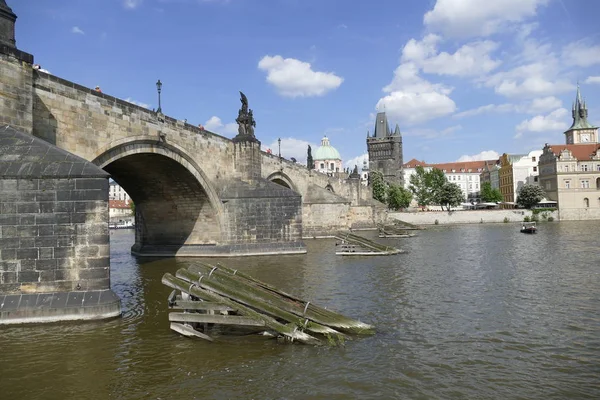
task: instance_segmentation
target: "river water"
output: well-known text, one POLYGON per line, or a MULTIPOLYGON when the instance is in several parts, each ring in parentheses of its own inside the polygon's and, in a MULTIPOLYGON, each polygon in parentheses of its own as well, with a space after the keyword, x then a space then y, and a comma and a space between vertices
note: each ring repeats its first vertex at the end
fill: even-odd
POLYGON ((0 327, 0 399, 437 399, 547 399, 600 398, 600 222, 542 224, 538 235, 522 235, 514 224, 433 227, 409 239, 378 239, 409 251, 405 254, 387 257, 335 257, 333 240, 309 240, 307 255, 224 259, 217 260, 315 303, 377 326, 376 335, 348 341, 344 347, 330 348, 285 344, 257 336, 221 337, 214 343, 181 337, 169 329, 166 299, 171 290, 160 283, 162 275, 186 265, 190 260, 135 258, 129 252, 134 233, 127 230, 111 232, 111 274, 113 290, 123 299, 123 318, 97 322, 0 327))

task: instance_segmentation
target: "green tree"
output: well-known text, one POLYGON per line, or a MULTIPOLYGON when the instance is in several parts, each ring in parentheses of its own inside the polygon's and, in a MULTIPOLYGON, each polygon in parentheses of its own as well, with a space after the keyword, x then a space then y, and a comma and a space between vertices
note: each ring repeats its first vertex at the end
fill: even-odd
POLYGON ((133 201, 131 200, 130 199, 129 204, 131 211, 132 215, 135 216, 135 205, 133 201))
POLYGON ((390 209, 395 210, 401 209, 409 207, 410 203, 412 200, 412 193, 408 190, 401 186, 393 184, 390 184, 388 188, 387 195, 387 204, 390 209))
POLYGON ((501 202, 503 199, 501 192, 496 188, 492 188, 492 187, 490 182, 484 182, 481 186, 481 190, 480 195, 483 202, 501 202))
POLYGON ((442 208, 447 207, 448 211, 450 211, 451 207, 455 207, 461 204, 465 200, 464 195, 461 189, 458 185, 454 183, 446 182, 441 188, 438 194, 438 201, 442 208))
POLYGON ((426 184, 429 189, 430 193, 430 202, 434 204, 442 204, 441 199, 442 190, 444 186, 448 183, 447 179, 443 171, 436 168, 434 168, 427 172, 426 177, 426 184))
POLYGON ((430 194, 427 186, 426 179, 427 171, 421 166, 416 166, 415 173, 410 176, 409 183, 410 181, 409 189, 413 194, 419 206, 425 206, 430 204, 430 194))
POLYGON ((518 190, 518 194, 516 202, 518 206, 529 209, 533 206, 540 202, 545 196, 544 190, 540 186, 529 184, 525 184, 518 190))
POLYGON ((409 189, 414 195, 417 202, 420 206, 425 206, 431 204, 439 204, 439 199, 442 188, 447 181, 445 174, 441 170, 434 168, 427 172, 422 166, 417 166, 415 169, 415 174, 411 175, 409 189))
POLYGON ((374 171, 369 174, 369 178, 373 193, 373 198, 381 202, 386 203, 386 184, 384 180, 382 172, 378 171, 374 171))

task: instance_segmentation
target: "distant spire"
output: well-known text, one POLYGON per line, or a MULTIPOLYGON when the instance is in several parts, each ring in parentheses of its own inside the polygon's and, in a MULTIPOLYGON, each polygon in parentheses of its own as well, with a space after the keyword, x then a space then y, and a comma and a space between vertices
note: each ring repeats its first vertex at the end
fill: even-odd
POLYGON ((9 6, 7 5, 5 0, 0 0, 0 21, 0 31, 0 44, 7 45, 10 47, 15 48, 16 47, 15 34, 15 22, 17 17, 9 6))
POLYGON ((370 132, 371 131, 367 130, 367 138, 371 137, 370 136, 370 132))
POLYGON ((400 136, 401 134, 400 129, 398 124, 395 125, 394 136, 400 136))

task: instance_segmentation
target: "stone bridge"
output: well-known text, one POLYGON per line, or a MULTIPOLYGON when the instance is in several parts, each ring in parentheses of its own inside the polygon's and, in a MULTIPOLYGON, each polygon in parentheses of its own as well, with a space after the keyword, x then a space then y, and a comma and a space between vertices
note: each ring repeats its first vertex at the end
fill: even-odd
POLYGON ((359 177, 331 177, 262 151, 257 138, 237 137, 232 140, 106 94, 88 88, 33 68, 33 56, 19 50, 5 37, 11 33, 4 32, 1 62, 1 94, 5 101, 0 106, 0 123, 28 133, 92 163, 104 170, 129 193, 136 206, 136 239, 132 252, 142 255, 177 255, 200 256, 234 255, 305 252, 302 237, 326 236, 340 229, 374 226, 377 205, 373 202, 368 188, 361 185, 359 177))

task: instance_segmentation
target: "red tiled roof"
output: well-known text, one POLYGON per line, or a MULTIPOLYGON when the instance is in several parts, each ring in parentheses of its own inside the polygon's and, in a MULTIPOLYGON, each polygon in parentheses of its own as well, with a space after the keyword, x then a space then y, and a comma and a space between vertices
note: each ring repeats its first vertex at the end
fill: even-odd
POLYGON ((482 170, 485 166, 487 161, 472 161, 468 162, 458 162, 448 163, 432 164, 429 166, 439 169, 443 171, 450 172, 453 170, 456 172, 469 172, 469 168, 473 172, 478 172, 478 168, 482 170))
POLYGON ((570 145, 563 144, 558 145, 548 145, 553 153, 557 156, 565 149, 568 149, 577 160, 583 161, 587 160, 591 160, 591 156, 597 152, 600 148, 600 144, 568 144, 570 145))
POLYGON ((118 209, 126 209, 130 208, 128 201, 124 200, 109 200, 109 208, 118 209))
POLYGON ((408 168, 413 168, 417 166, 422 166, 424 167, 428 165, 423 161, 420 161, 414 158, 407 162, 408 163, 403 164, 403 167, 408 168))

